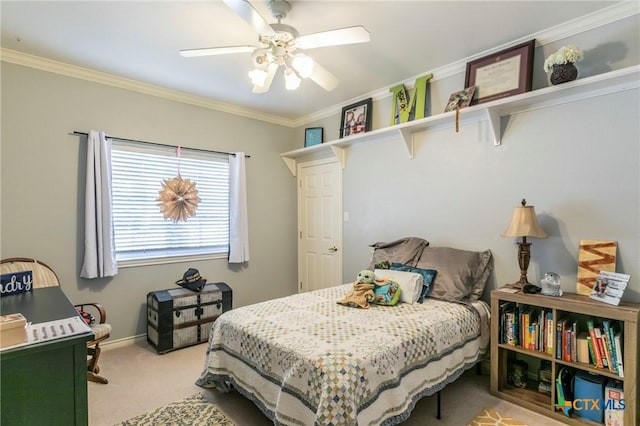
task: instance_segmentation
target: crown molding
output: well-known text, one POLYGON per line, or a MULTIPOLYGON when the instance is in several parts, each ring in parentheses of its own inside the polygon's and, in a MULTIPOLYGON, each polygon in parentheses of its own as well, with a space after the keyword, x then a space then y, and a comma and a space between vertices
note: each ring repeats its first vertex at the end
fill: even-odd
POLYGON ((93 82, 196 106, 293 128, 301 126, 339 113, 344 105, 348 105, 364 98, 370 97, 376 101, 391 96, 389 89, 400 84, 412 85, 417 78, 430 72, 434 75, 430 83, 466 72, 466 63, 523 42, 536 38, 536 46, 542 46, 640 13, 640 3, 635 0, 625 0, 609 7, 527 36, 432 70, 423 72, 415 76, 344 102, 295 119, 264 113, 232 104, 197 96, 151 84, 32 55, 0 47, 0 61, 6 62, 93 82))
POLYGON ((205 108, 289 127, 293 127, 291 119, 272 114, 268 114, 235 105, 197 96, 151 84, 65 63, 5 48, 0 48, 0 60, 6 62, 88 81, 107 85, 131 91, 205 108))

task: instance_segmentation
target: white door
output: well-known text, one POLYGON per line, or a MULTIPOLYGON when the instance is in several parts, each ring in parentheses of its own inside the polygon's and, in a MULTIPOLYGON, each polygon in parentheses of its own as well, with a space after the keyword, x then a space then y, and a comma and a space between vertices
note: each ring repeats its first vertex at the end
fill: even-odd
POLYGON ((342 169, 340 163, 332 160, 298 163, 297 173, 298 187, 298 234, 299 238, 298 255, 299 291, 304 292, 334 286, 342 283, 342 169))

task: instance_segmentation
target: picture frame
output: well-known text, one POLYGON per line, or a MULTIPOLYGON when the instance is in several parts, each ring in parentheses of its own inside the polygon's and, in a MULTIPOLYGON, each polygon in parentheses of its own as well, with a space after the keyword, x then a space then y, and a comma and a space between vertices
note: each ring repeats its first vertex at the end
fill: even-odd
POLYGON ((451 94, 446 106, 444 112, 454 111, 459 108, 463 108, 469 106, 473 99, 476 87, 477 86, 471 86, 462 90, 455 92, 451 94))
POLYGON ((465 87, 476 86, 476 98, 472 100, 471 105, 482 103, 530 91, 532 87, 533 63, 535 40, 534 39, 469 62, 466 67, 465 87))
POLYGON ((323 127, 312 127, 310 128, 306 128, 305 131, 304 147, 308 147, 324 143, 323 142, 323 127))
POLYGON ((340 138, 370 131, 371 130, 372 98, 368 98, 344 107, 342 109, 340 129, 340 138))

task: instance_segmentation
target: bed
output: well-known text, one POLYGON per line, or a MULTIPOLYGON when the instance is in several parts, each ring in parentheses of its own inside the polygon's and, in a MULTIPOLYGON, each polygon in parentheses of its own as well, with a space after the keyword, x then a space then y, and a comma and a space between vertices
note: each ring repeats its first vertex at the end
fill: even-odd
MULTIPOLYGON (((231 386, 256 404, 268 418, 278 425, 394 425, 406 419, 419 399, 436 393, 477 363, 487 350, 489 339, 489 308, 485 302, 466 297, 462 301, 428 297, 421 303, 399 303, 393 306, 372 305, 367 309, 352 308, 337 303, 354 285, 349 283, 325 289, 299 294, 242 307, 226 312, 215 321, 211 331, 204 370, 197 382, 201 387, 216 387, 225 391, 231 386)), ((401 258, 405 263, 389 262, 411 268, 420 266, 420 255, 411 259, 401 258)), ((430 290, 436 294, 438 278, 445 283, 447 276, 436 277, 430 290)), ((484 283, 491 268, 484 264, 484 283)))

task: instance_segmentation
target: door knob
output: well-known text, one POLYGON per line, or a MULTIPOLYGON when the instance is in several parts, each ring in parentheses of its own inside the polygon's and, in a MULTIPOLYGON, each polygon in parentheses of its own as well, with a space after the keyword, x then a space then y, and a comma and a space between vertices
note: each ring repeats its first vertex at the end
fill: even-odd
POLYGON ((337 252, 338 250, 339 249, 335 246, 331 247, 328 250, 333 253, 337 252))

